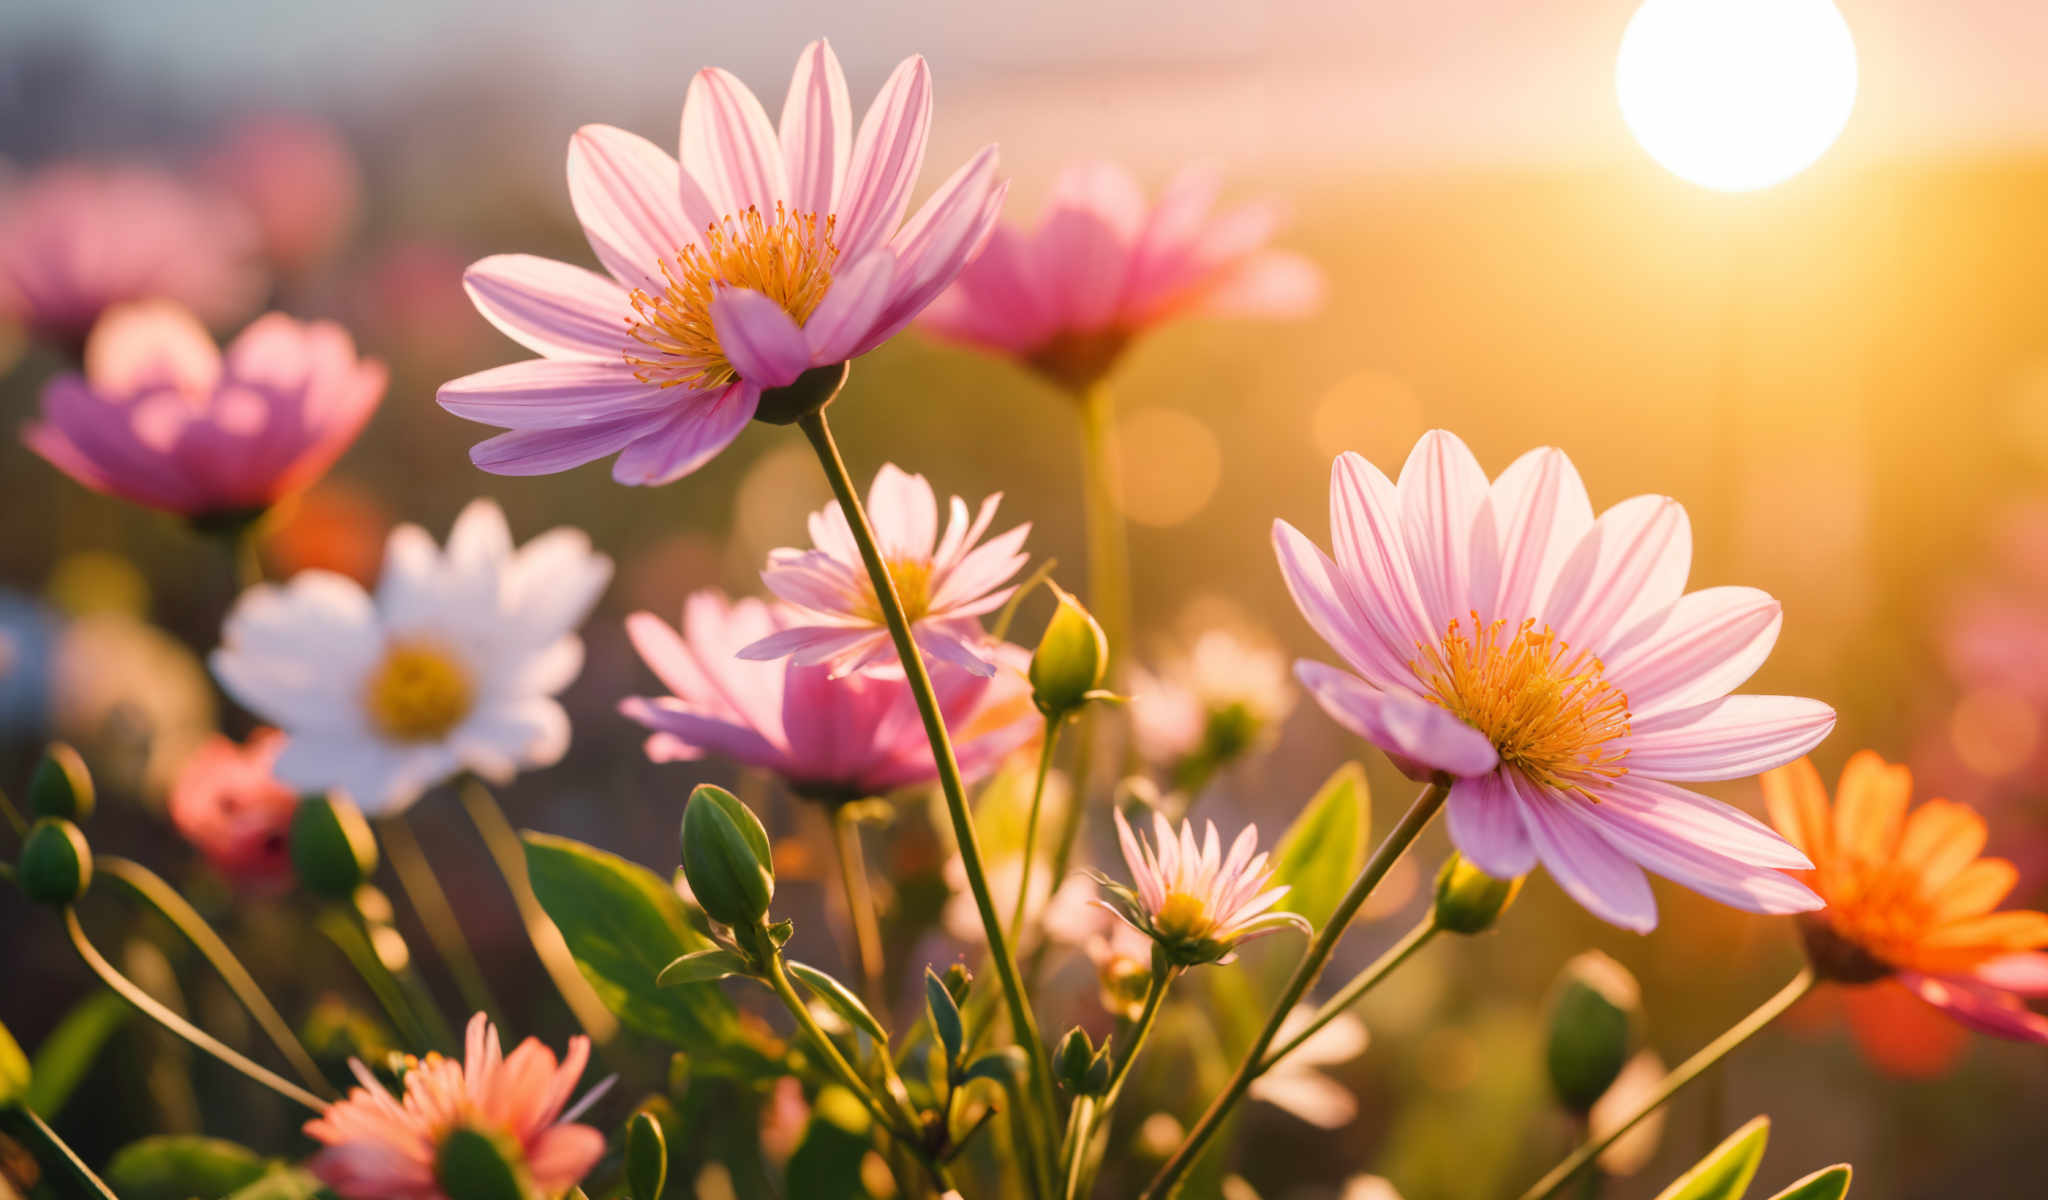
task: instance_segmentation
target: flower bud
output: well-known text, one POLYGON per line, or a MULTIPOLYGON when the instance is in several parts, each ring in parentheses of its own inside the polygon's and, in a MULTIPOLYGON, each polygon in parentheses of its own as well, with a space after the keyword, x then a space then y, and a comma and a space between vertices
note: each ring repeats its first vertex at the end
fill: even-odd
POLYGON ((1633 1047, 1640 995, 1637 983, 1624 967, 1598 951, 1587 951, 1568 961, 1553 993, 1545 1059, 1552 1086, 1562 1104, 1575 1113, 1585 1114, 1613 1083, 1627 1061, 1633 1047))
POLYGON ((772 853, 766 831, 754 814, 731 793, 711 785, 698 785, 689 797, 682 826, 682 865, 686 879, 700 906, 712 919, 736 928, 753 928, 766 916, 774 890, 772 853))
POLYGON ((1077 1094, 1084 1088, 1089 1065, 1095 1056, 1095 1051, 1085 1030, 1077 1025, 1067 1033, 1056 1049, 1053 1062, 1053 1075, 1060 1085, 1077 1094))
POLYGON ((943 985, 954 1001, 956 1005, 966 1005, 973 977, 963 963, 956 962, 950 965, 941 976, 943 985))
POLYGON ((455 1129, 440 1141, 435 1168, 435 1178, 441 1192, 451 1200, 532 1200, 536 1194, 525 1178, 522 1156, 517 1147, 507 1144, 500 1136, 471 1127, 455 1129))
POLYGON ((663 1190, 667 1171, 667 1150, 662 1126, 654 1114, 642 1110, 633 1116, 627 1127, 625 1158, 628 1193, 632 1200, 658 1200, 663 1190))
POLYGON ((1434 922, 1440 930, 1466 935, 1478 934, 1492 927, 1499 915, 1520 891, 1522 878, 1498 879, 1485 873, 1454 851, 1437 875, 1434 903, 1434 922))
POLYGON ((92 859, 89 846, 81 830, 73 823, 62 818, 45 816, 31 826, 23 841, 18 867, 18 881, 24 893, 37 902, 60 906, 72 904, 88 889, 92 874, 92 859))
POLYGON ((82 759, 72 747, 62 742, 51 742, 36 766, 27 789, 27 802, 33 815, 60 818, 79 823, 88 822, 95 808, 95 793, 92 779, 82 759))
POLYGON ((374 871, 379 860, 376 842, 366 820, 353 804, 337 797, 318 796, 302 798, 294 814, 289 833, 290 856, 297 878, 308 891, 326 899, 347 900, 374 871))
POLYGON ((1059 603, 1032 656, 1028 672, 1036 707, 1050 719, 1057 719, 1083 706, 1101 685, 1107 671, 1109 651, 1104 631, 1077 598, 1054 584, 1049 584, 1059 603))

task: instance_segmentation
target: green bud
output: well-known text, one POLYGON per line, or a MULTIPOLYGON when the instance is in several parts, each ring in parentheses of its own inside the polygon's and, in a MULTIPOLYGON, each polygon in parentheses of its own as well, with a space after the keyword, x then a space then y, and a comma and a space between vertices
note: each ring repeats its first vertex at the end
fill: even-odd
POLYGON ((957 1005, 964 1005, 967 1001, 973 978, 972 974, 963 963, 956 962, 950 965, 941 976, 944 987, 957 1005))
POLYGON ((1078 1094, 1084 1089, 1089 1066, 1096 1053, 1085 1030, 1077 1025, 1067 1033, 1056 1049, 1053 1061, 1053 1073, 1058 1084, 1078 1094))
POLYGON ((302 798, 294 814, 289 835, 289 847, 294 870, 301 884, 311 893, 332 900, 347 900, 374 873, 378 860, 377 844, 366 820, 353 804, 339 797, 315 796, 302 798))
POLYGON ((92 878, 92 860, 90 848, 81 830, 70 821, 56 817, 42 817, 32 825, 23 841, 18 868, 18 879, 23 892, 37 902, 60 906, 72 904, 87 890, 92 878))
POLYGON ((1612 1084, 1628 1060, 1634 1044, 1640 995, 1637 983, 1625 968, 1598 951, 1587 951, 1568 961, 1553 992, 1545 1059, 1552 1086, 1561 1103, 1575 1113, 1586 1114, 1612 1084))
POLYGON ((731 793, 711 785, 700 785, 691 792, 682 826, 682 866, 691 890, 705 913, 715 920, 738 929, 756 927, 766 915, 775 889, 769 837, 757 817, 731 793))
POLYGON ((60 818, 79 823, 88 822, 95 808, 95 792, 92 778, 82 759, 72 747, 62 742, 51 742, 36 766, 27 789, 28 806, 34 815, 60 818))
POLYGON ((1092 1096, 1101 1096, 1107 1093, 1113 1069, 1112 1056, 1112 1038, 1106 1037, 1087 1067, 1080 1089, 1081 1094, 1092 1096))
POLYGON ((1434 921, 1440 930, 1467 935, 1478 934, 1492 927, 1499 915, 1515 898, 1521 888, 1522 878, 1503 880, 1488 875, 1454 851, 1437 875, 1434 904, 1434 921))
POLYGON ((633 1200, 658 1200, 664 1188, 668 1162, 665 1137, 660 1123, 652 1113, 642 1111, 635 1114, 628 1123, 625 1154, 628 1191, 633 1200))
POLYGON ((440 1191, 452 1200, 534 1200, 536 1193, 526 1178, 522 1157, 517 1148, 498 1136, 472 1127, 455 1129, 440 1141, 435 1169, 435 1177, 440 1191))
POLYGON ((1059 603, 1043 634, 1028 667, 1035 705, 1047 718, 1057 719, 1083 706, 1102 683, 1108 667, 1109 649, 1103 630, 1078 599, 1055 584, 1049 584, 1059 603))

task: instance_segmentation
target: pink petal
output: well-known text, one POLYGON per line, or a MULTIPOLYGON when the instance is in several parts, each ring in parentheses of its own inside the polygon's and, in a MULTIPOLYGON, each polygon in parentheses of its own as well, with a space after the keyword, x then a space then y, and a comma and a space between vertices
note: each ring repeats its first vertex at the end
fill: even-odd
POLYGON ((1525 825, 1540 861, 1565 892, 1599 918, 1631 931, 1645 934, 1656 927, 1656 903, 1642 869, 1566 809, 1584 800, 1548 796, 1517 776, 1509 779, 1521 799, 1525 825))
POLYGON ((907 473, 893 463, 885 463, 878 471, 868 494, 868 510, 879 549, 886 560, 904 558, 927 561, 931 558, 937 538, 937 506, 934 491, 923 475, 907 473))
POLYGON ((1406 660, 1393 653, 1384 639, 1358 619, 1349 606, 1349 592, 1338 574, 1337 566, 1302 533, 1284 520, 1275 520, 1273 530, 1274 546, 1285 584, 1292 598, 1313 629, 1356 670, 1377 687, 1413 687, 1414 672, 1406 660))
POLYGON ((847 86, 840 64, 827 42, 822 38, 807 46, 799 58, 781 116, 779 138, 784 153, 791 207, 798 213, 829 215, 850 160, 853 127, 847 86))
POLYGON ((552 358, 621 361, 626 347, 634 344, 627 334, 627 321, 633 311, 625 291, 611 280, 581 268, 531 255, 495 255, 478 261, 465 272, 464 287, 479 312, 500 331, 534 352, 552 358))
POLYGON ((697 240, 685 221, 679 200, 680 169, 675 159, 652 142, 629 132, 606 125, 585 125, 571 140, 568 161, 568 180, 572 205, 594 253, 612 275, 630 288, 642 288, 658 296, 666 285, 658 267, 697 240))
POLYGON ((1459 852, 1488 874, 1503 879, 1519 876, 1533 868, 1536 853, 1520 817, 1517 798, 1499 771, 1459 779, 1453 786, 1446 805, 1449 833, 1459 852))
POLYGON ((812 361, 824 365, 844 361, 857 355, 860 346, 868 341, 896 287, 897 256, 885 249, 875 251, 834 277, 830 288, 803 328, 812 361))
POLYGON ((749 289, 735 287, 722 289, 712 301, 710 315, 719 344, 742 379, 760 389, 782 387, 794 381, 810 364, 809 347, 799 326, 779 304, 764 294, 749 289))
POLYGON ((834 210, 838 217, 837 236, 842 256, 853 262, 883 244, 901 221, 924 156, 929 130, 932 100, 929 70, 922 56, 913 56, 900 63, 864 116, 834 210))
POLYGON ((854 628, 832 625, 806 625, 786 628, 743 647, 736 654, 740 659, 754 661, 771 661, 788 658, 800 665, 816 665, 829 662, 877 636, 874 630, 866 627, 854 628))
POLYGON ((1006 353, 1021 354, 1038 348, 1052 335, 1056 322, 1050 303, 1042 295, 1030 267, 1029 248, 1023 236, 1010 227, 1000 225, 991 232, 980 253, 957 276, 954 284, 933 301, 919 317, 924 327, 938 336, 1006 353))
POLYGON ((759 389, 744 382, 736 382, 719 391, 698 393, 627 447, 614 464, 613 477, 616 482, 632 485, 660 485, 693 472, 729 445, 752 419, 759 402, 759 389))
POLYGON ((863 352, 900 330, 954 280, 994 228, 1006 187, 996 176, 998 161, 995 146, 987 146, 949 177, 889 244, 900 258, 896 283, 879 330, 863 341, 863 352))
POLYGON ((1572 797, 1563 797, 1554 802, 1571 818, 1642 867, 1719 902, 1746 911, 1776 916, 1820 909, 1826 903, 1805 885, 1782 872, 1719 853, 1679 833, 1641 819, 1639 815, 1572 797))
POLYGON ((1548 622, 1567 644, 1597 651, 1604 649, 1642 620, 1669 607, 1679 599, 1690 571, 1691 535, 1685 509, 1670 497, 1645 495, 1623 501, 1601 515, 1567 560, 1545 606, 1548 622))
POLYGON ((1766 660, 1782 628, 1782 607, 1767 593, 1748 587, 1714 587, 1684 595, 1664 613, 1642 623, 1617 647, 1602 656, 1610 680, 1623 689, 1638 720, 1720 699, 1747 680, 1766 660))
POLYGON ((1905 972, 1897 976, 1898 981, 1921 998, 1969 1028, 1994 1036, 2037 1043, 2048 1043, 2048 1018, 2029 1009, 2012 995, 1960 978, 1944 978, 1905 972))
POLYGON ((1792 761, 1813 748, 1833 729, 1836 718, 1833 709, 1817 701, 1794 697, 1737 695, 1703 706, 1636 723, 1629 738, 1628 770, 1653 778, 1687 781, 1723 780, 1757 774, 1792 761))
POLYGON ((1107 327, 1118 314, 1129 283, 1134 249, 1145 218, 1145 200, 1134 178, 1118 164, 1079 163, 1062 171, 1032 244, 1030 257, 1041 293, 1057 305, 1057 318, 1064 328, 1090 332, 1107 327))
POLYGON ((1268 250, 1257 254, 1232 267, 1203 290, 1191 311, 1214 317, 1273 319, 1296 318, 1311 315, 1324 305, 1328 290, 1324 271, 1309 257, 1288 251, 1268 250))
POLYGON ((1660 832, 1708 851, 1762 867, 1802 870, 1814 867, 1805 854, 1769 826, 1725 802, 1633 772, 1599 790, 1599 808, 1604 815, 1660 832))
POLYGON ((567 470, 619 452, 658 426, 662 419, 659 414, 645 414, 563 427, 519 429, 496 436, 472 447, 470 457, 476 467, 495 474, 517 476, 549 474, 567 470))
POLYGON ((2032 998, 2048 998, 2048 953, 2034 952, 2020 952, 2001 956, 1979 965, 1972 973, 1975 979, 1987 986, 2032 998))
MULTIPOLYGON (((1489 495, 1489 480, 1466 445, 1449 431, 1432 430, 1418 440, 1403 468, 1397 485, 1409 562, 1432 629, 1443 630, 1457 617, 1469 622, 1474 605, 1474 530, 1489 495)), ((1495 590, 1494 533, 1490 524, 1483 534, 1485 565, 1480 568, 1482 591, 1490 597, 1495 590)))
MULTIPOLYGON (((675 699, 631 697, 621 701, 619 711, 632 720, 666 735, 673 741, 660 743, 661 756, 656 761, 677 760, 676 749, 687 750, 692 758, 710 752, 751 766, 774 767, 784 761, 784 752, 756 729, 732 720, 691 711, 675 699)), ((658 748, 655 739, 648 740, 650 752, 658 748)))
POLYGON ((1295 675, 1334 720, 1377 746, 1414 775, 1413 766, 1462 778, 1493 771, 1499 761, 1497 752, 1485 736, 1440 707, 1407 694, 1377 690, 1345 672, 1318 662, 1303 660, 1296 663, 1295 675))
POLYGON ((1355 453, 1341 454, 1333 465, 1330 503, 1333 544, 1340 578, 1349 591, 1351 611, 1359 613, 1384 642, 1390 655, 1403 663, 1410 661, 1421 646, 1438 644, 1445 631, 1433 626, 1411 566, 1403 533, 1403 506, 1394 485, 1372 464, 1355 453))
POLYGON ((680 155, 682 169, 704 194, 719 217, 735 217, 751 207, 770 217, 789 196, 781 144, 757 98, 735 75, 718 68, 704 68, 694 76, 687 92, 682 116, 680 155))
POLYGON ((540 429, 580 425, 657 412, 676 402, 676 391, 641 383, 624 364, 538 359, 511 363, 443 383, 435 399, 448 412, 463 418, 510 429, 540 429))
POLYGON ((964 634, 949 628, 943 622, 919 622, 913 631, 915 643, 923 653, 934 659, 960 668, 977 678, 992 678, 996 672, 996 666, 977 653, 974 643, 979 640, 979 626, 973 626, 974 634, 964 634))
POLYGON ((1499 593, 1494 609, 1481 615, 1515 620, 1544 611, 1553 580, 1594 521, 1586 489, 1566 454, 1552 446, 1529 451, 1509 466, 1492 485, 1492 506, 1501 543, 1499 593))

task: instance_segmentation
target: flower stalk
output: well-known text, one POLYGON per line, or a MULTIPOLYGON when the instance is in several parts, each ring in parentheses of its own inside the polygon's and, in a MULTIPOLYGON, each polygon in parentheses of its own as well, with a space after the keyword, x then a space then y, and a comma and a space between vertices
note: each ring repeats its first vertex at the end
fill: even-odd
MULTIPOLYGON (((1065 723, 1064 718, 1047 717, 1036 768, 1031 801, 1029 807, 1019 875, 1017 895, 1009 928, 1010 940, 1014 943, 1020 942, 1027 909, 1043 798, 1055 753, 1060 728, 1065 723)), ((1059 886, 1060 875, 1054 874, 1048 887, 1056 890, 1059 886)), ((1069 807, 1078 807, 1070 797, 1069 807)))
POLYGON ((1271 1070, 1294 1051, 1356 1003, 1431 940, 1440 930, 1433 912, 1421 921, 1328 1001, 1318 1008, 1306 1025, 1286 1042, 1268 1052, 1259 1065, 1254 1077, 1271 1070))
POLYGON ((885 964, 883 943, 860 836, 859 821, 852 806, 844 805, 825 813, 831 828, 831 839, 862 975, 864 995, 871 1006, 886 1013, 888 1006, 884 982, 885 964))
POLYGON ((413 832, 402 815, 382 822, 379 830, 385 854, 416 914, 453 977, 467 1009, 496 1015, 500 1010, 449 900, 413 832))

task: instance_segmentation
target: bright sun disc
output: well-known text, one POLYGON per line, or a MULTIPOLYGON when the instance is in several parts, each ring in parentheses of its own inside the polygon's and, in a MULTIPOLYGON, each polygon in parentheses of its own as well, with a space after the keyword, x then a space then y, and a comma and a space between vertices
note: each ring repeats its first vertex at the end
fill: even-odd
POLYGON ((1617 59, 1616 84, 1621 113, 1640 144, 1663 166, 1684 179, 1720 191, 1745 191, 1767 187, 1798 174, 1829 148, 1848 121, 1858 88, 1855 45, 1843 16, 1829 0, 1646 0, 1626 28, 1617 59))

